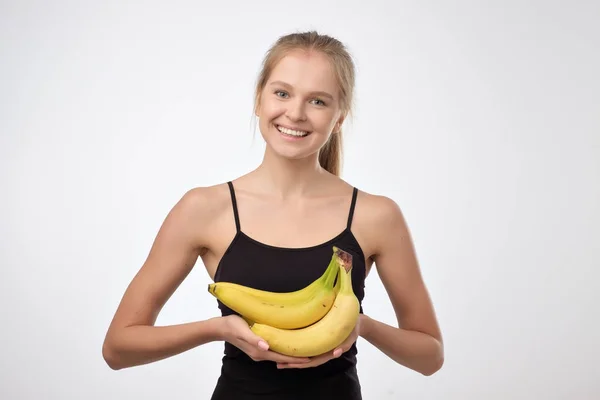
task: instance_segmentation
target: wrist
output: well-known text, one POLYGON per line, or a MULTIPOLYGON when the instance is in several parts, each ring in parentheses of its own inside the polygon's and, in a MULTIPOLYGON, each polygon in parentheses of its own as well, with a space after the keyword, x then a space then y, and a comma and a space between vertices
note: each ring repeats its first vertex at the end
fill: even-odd
POLYGON ((366 339, 369 335, 372 327, 373 320, 369 317, 363 313, 359 314, 359 336, 366 339))
POLYGON ((210 335, 214 341, 225 341, 227 336, 227 317, 215 317, 208 320, 207 321, 210 327, 210 335))

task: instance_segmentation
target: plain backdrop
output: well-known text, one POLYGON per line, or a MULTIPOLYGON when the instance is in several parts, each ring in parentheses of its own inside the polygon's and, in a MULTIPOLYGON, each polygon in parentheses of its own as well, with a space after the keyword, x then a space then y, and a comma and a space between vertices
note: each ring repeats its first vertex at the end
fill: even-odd
MULTIPOLYGON (((591 1, 395 1, 344 2, 239 1, 1 1, 0 5, 0 310, 1 316, 0 399, 209 399, 219 373, 222 343, 212 343, 158 363, 112 372, 100 356, 103 337, 124 290, 145 259, 156 232, 170 209, 188 188, 225 182, 249 171, 260 162, 265 145, 252 120, 253 86, 265 51, 282 34, 313 28, 341 39, 355 57, 357 70, 356 115, 346 128, 343 179, 363 190, 387 196, 398 202, 411 228, 419 261, 444 333, 446 361, 440 372, 427 378, 393 362, 366 341, 359 339, 359 369, 365 400, 424 399, 448 400, 537 399, 591 400, 600 398, 598 303, 600 256, 600 3, 591 1)), ((200 320, 219 315, 215 299, 205 291, 209 279, 201 261, 163 309, 158 321, 162 325, 200 320)), ((365 314, 394 325, 394 313, 376 272, 366 280, 365 314)))

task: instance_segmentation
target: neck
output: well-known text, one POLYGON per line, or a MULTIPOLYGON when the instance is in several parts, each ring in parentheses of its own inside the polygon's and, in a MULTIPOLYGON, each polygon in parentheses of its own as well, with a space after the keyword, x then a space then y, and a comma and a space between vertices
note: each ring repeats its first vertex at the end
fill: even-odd
POLYGON ((267 147, 262 162, 255 171, 256 175, 261 181, 261 186, 266 190, 282 198, 296 197, 313 191, 328 173, 328 172, 321 167, 318 161, 318 154, 302 159, 288 159, 275 154, 267 147))

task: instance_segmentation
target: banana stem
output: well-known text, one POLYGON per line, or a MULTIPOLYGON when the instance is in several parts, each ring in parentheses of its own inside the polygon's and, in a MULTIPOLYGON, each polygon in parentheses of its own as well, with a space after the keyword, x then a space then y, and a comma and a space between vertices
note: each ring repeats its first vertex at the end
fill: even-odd
POLYGON ((334 250, 335 255, 339 263, 343 266, 347 273, 352 269, 352 255, 349 253, 339 248, 334 246, 333 250, 334 250))

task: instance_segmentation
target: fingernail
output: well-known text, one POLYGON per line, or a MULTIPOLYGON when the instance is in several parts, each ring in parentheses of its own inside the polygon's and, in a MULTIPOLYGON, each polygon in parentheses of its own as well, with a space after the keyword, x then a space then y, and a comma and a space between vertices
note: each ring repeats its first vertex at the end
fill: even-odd
POLYGON ((264 350, 268 350, 269 347, 267 343, 263 341, 259 341, 258 346, 264 350))
POLYGON ((340 349, 336 349, 334 352, 334 357, 336 357, 336 358, 340 356, 342 352, 340 349))

